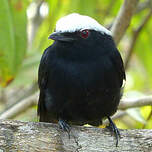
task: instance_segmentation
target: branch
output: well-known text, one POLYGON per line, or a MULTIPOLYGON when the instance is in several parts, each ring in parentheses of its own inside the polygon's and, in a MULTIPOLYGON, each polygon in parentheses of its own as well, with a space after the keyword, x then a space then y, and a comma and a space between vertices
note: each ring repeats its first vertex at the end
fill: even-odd
POLYGON ((70 140, 67 133, 59 129, 58 125, 49 123, 45 123, 25 122, 5 120, 0 120, 0 149, 4 151, 25 151, 48 152, 46 151, 55 152, 92 152, 92 151, 96 152, 103 151, 109 152, 113 151, 122 152, 129 151, 133 152, 137 152, 141 151, 148 152, 152 151, 152 130, 120 130, 121 138, 119 142, 118 147, 115 146, 115 137, 110 133, 108 129, 97 128, 93 127, 88 127, 72 126, 70 134, 70 140))
POLYGON ((5 110, 10 109, 10 108, 24 99, 32 95, 36 92, 38 91, 38 86, 37 82, 38 81, 34 82, 27 88, 24 88, 20 87, 16 89, 14 89, 14 91, 8 95, 8 91, 10 91, 6 89, 5 92, 6 95, 8 96, 7 101, 7 102, 12 104, 7 105, 5 110))
POLYGON ((148 8, 151 8, 152 6, 152 1, 150 0, 146 0, 146 1, 139 3, 135 12, 136 14, 139 13, 144 10, 148 8))
POLYGON ((14 105, 14 106, 7 110, 5 112, 0 115, 0 119, 11 119, 13 118, 21 113, 22 113, 30 107, 35 106, 33 105, 37 105, 38 95, 38 93, 35 94, 30 96, 25 99, 24 99, 18 103, 14 105))
POLYGON ((152 16, 152 10, 151 8, 147 15, 143 20, 139 26, 136 30, 134 30, 132 38, 131 43, 127 51, 128 52, 126 57, 124 66, 126 70, 128 68, 128 64, 130 59, 132 55, 132 53, 136 43, 138 37, 144 27, 148 22, 149 21, 151 16, 152 16))
POLYGON ((139 0, 125 0, 119 11, 119 12, 115 20, 111 30, 112 32, 112 34, 116 44, 118 44, 121 39, 126 31, 130 23, 131 19, 133 15, 139 0))
POLYGON ((125 100, 121 101, 118 108, 122 110, 128 109, 131 108, 135 108, 145 106, 152 106, 152 96, 145 96, 147 97, 143 97, 138 99, 134 99, 130 100, 129 98, 129 100, 125 100))

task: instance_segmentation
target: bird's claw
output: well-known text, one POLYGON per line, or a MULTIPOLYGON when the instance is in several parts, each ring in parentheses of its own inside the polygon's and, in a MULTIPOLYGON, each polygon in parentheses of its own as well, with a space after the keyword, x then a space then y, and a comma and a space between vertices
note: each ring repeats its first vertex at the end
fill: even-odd
POLYGON ((116 138, 116 148, 118 145, 118 140, 121 138, 120 133, 118 129, 110 117, 107 117, 109 121, 109 126, 107 126, 108 129, 113 132, 116 138))
POLYGON ((70 137, 70 132, 71 128, 70 127, 63 119, 59 119, 58 123, 60 128, 68 133, 69 139, 70 137))

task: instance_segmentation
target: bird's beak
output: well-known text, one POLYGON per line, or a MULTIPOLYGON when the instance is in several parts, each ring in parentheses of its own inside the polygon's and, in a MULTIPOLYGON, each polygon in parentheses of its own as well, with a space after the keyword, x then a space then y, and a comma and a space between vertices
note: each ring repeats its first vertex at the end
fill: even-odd
POLYGON ((74 39, 72 36, 66 33, 56 32, 54 32, 47 38, 50 39, 57 41, 64 41, 67 42, 75 40, 74 39))

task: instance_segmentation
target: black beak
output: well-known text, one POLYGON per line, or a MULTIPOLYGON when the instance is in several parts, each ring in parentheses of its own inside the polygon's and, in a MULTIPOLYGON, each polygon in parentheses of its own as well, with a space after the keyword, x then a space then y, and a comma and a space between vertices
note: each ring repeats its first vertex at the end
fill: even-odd
POLYGON ((72 35, 68 33, 64 33, 56 32, 53 33, 47 38, 50 39, 57 41, 62 41, 69 42, 75 40, 73 36, 72 38, 72 35))

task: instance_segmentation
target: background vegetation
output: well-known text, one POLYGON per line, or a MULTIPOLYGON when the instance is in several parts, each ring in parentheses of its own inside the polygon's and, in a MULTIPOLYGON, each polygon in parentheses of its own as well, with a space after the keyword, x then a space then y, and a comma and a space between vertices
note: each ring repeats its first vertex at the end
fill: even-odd
MULTIPOLYGON (((37 74, 39 62, 44 49, 53 43, 48 37, 55 27, 55 24, 58 19, 63 16, 70 13, 75 12, 87 15, 93 17, 106 27, 110 29, 116 17, 123 2, 122 0, 74 0, 76 1, 68 0, 1 0, 0 11, 0 86, 1 84, 0 93, 0 109, 1 113, 0 118, 9 118, 30 121, 37 121, 36 110, 36 100, 26 108, 26 106, 22 105, 21 112, 17 112, 15 115, 2 117, 8 111, 13 107, 24 100, 29 101, 38 90, 37 81, 37 74)), ((130 26, 118 45, 121 54, 124 60, 126 70, 127 78, 124 94, 124 98, 133 100, 145 96, 148 98, 152 93, 152 21, 151 17, 152 13, 152 4, 151 0, 140 0, 132 18, 130 26)), ((149 106, 145 106, 134 108, 130 108, 124 111, 118 112, 119 116, 116 120, 118 127, 123 128, 152 128, 152 109, 149 103, 149 106)), ((152 106, 152 99, 151 104, 152 106)))

